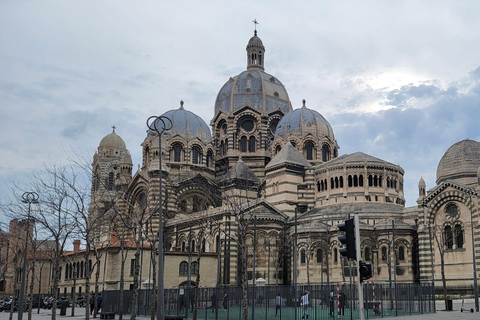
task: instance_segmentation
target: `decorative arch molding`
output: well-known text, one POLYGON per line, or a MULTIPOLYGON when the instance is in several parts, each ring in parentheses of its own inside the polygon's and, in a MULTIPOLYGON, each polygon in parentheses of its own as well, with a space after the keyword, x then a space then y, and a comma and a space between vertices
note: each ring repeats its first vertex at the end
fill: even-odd
POLYGON ((408 250, 412 249, 411 248, 411 243, 405 239, 404 238, 400 238, 395 240, 395 250, 399 250, 397 249, 401 246, 403 246, 408 250))
POLYGON ((374 250, 378 249, 377 244, 377 243, 370 239, 366 239, 362 241, 360 245, 361 250, 363 250, 366 248, 364 247, 368 247, 372 250, 374 250))
POLYGON ((442 206, 449 202, 455 202, 462 203, 466 206, 473 216, 473 217, 477 217, 477 210, 473 199, 476 198, 476 192, 471 188, 459 185, 454 183, 449 182, 445 182, 433 191, 431 196, 429 196, 424 200, 423 204, 427 210, 427 221, 430 223, 435 219, 436 215, 440 210, 442 206), (448 190, 447 187, 453 187, 453 189, 448 190))

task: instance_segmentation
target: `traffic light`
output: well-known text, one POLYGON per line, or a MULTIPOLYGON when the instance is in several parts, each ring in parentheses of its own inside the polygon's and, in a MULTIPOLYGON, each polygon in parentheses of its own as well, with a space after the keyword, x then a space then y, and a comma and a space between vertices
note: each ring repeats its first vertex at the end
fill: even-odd
POLYGON ((353 260, 356 260, 356 253, 355 234, 355 230, 354 219, 350 219, 342 223, 338 224, 339 230, 344 232, 344 234, 338 236, 338 239, 343 246, 339 250, 341 255, 353 260))
POLYGON ((359 270, 360 268, 360 282, 370 279, 373 275, 373 271, 372 264, 370 263, 366 263, 362 261, 360 261, 359 270))

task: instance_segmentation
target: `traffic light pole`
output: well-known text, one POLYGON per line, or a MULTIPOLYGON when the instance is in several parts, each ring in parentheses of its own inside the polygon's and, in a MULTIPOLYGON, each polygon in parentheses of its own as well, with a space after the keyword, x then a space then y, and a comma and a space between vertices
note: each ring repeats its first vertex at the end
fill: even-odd
POLYGON ((360 320, 364 320, 364 306, 363 291, 363 287, 361 279, 360 268, 361 253, 360 248, 360 239, 359 218, 358 213, 354 213, 355 236, 356 256, 357 263, 356 264, 357 270, 358 290, 359 312, 360 320))

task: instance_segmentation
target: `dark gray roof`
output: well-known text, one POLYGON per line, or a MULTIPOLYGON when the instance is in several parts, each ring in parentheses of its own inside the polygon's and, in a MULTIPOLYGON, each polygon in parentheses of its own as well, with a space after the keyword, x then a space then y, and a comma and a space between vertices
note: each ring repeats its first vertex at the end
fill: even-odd
POLYGON ((243 162, 241 158, 239 158, 239 159, 235 165, 229 169, 227 173, 223 175, 220 179, 220 181, 224 181, 234 179, 238 179, 249 180, 255 182, 259 182, 258 178, 248 166, 243 162))
POLYGON ((288 163, 298 165, 305 167, 311 167, 311 165, 298 151, 289 141, 278 153, 271 161, 267 164, 266 169, 278 165, 288 163))
POLYGON ((303 107, 294 110, 285 115, 278 124, 275 133, 275 135, 284 139, 287 140, 290 135, 292 135, 303 138, 309 134, 321 139, 327 137, 330 141, 334 142, 335 140, 333 129, 329 123, 321 114, 314 110, 307 108, 304 103, 303 107))
POLYGON ((328 219, 331 215, 340 216, 344 215, 351 214, 358 212, 360 216, 364 215, 379 214, 402 214, 404 207, 400 205, 392 203, 364 202, 351 202, 349 203, 334 204, 327 206, 321 207, 307 212, 299 216, 297 220, 310 219, 318 217, 322 217, 328 219))
POLYGON ((362 152, 357 152, 352 154, 347 154, 340 156, 325 163, 318 165, 318 168, 329 167, 334 166, 345 163, 351 164, 352 163, 364 163, 384 165, 396 166, 400 168, 399 166, 378 158, 369 155, 362 152))
POLYGON ((211 135, 210 128, 202 118, 190 111, 184 109, 183 106, 183 101, 179 109, 166 111, 163 116, 167 117, 171 120, 172 124, 172 129, 164 133, 171 136, 179 135, 185 139, 190 140, 194 138, 199 138, 203 142, 208 144, 211 140, 211 135))
POLYGON ((284 86, 278 79, 271 75, 266 73, 259 69, 247 70, 241 73, 237 76, 229 79, 219 91, 215 104, 215 115, 220 111, 230 113, 240 109, 246 106, 249 106, 259 111, 259 112, 268 114, 278 110, 285 114, 292 110, 291 103, 287 92, 284 86))

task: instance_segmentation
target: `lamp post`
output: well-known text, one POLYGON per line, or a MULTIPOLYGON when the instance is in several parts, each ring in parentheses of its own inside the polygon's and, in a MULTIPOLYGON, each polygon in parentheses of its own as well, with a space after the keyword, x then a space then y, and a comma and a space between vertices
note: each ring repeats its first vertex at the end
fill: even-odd
POLYGON ((294 319, 297 320, 297 258, 298 252, 297 254, 298 248, 297 249, 298 242, 297 225, 298 205, 298 203, 295 207, 295 213, 294 217, 295 221, 295 227, 294 248, 294 312, 295 314, 294 319))
POLYGON ((162 167, 161 144, 161 137, 164 132, 170 130, 172 127, 172 121, 168 117, 162 116, 152 116, 147 119, 147 127, 151 130, 157 132, 158 136, 159 152, 158 151, 159 167, 159 215, 158 238, 158 250, 159 254, 158 269, 158 283, 157 306, 157 320, 164 320, 164 271, 164 263, 163 258, 164 254, 163 245, 163 224, 162 201, 162 167))
POLYGON ((26 275, 26 269, 27 251, 28 245, 29 225, 31 206, 32 203, 38 203, 38 199, 39 197, 37 193, 33 192, 25 192, 22 196, 22 203, 28 203, 28 213, 26 225, 25 242, 23 261, 22 278, 21 284, 19 301, 18 320, 23 320, 24 303, 26 275))
POLYGON ((294 221, 295 225, 294 230, 294 238, 293 263, 294 264, 293 269, 294 291, 293 295, 294 309, 294 320, 297 320, 297 266, 297 248, 298 240, 297 229, 297 225, 298 207, 299 203, 294 201, 287 201, 287 204, 296 206, 295 207, 294 214, 294 221))
MULTIPOLYGON (((475 247, 475 243, 473 215, 473 211, 471 209, 470 212, 470 222, 471 226, 472 242, 472 246, 473 268, 474 284, 473 282, 474 289, 475 309, 476 312, 479 312, 478 288, 477 279, 477 268, 476 264, 475 247)), ((471 195, 469 194, 470 201, 473 202, 472 199, 471 195)))

